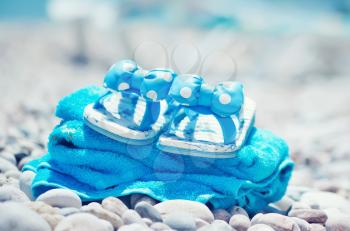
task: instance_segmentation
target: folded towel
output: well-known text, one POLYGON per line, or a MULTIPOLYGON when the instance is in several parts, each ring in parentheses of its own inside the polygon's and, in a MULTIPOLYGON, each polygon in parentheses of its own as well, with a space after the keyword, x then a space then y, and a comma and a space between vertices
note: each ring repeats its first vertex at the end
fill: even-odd
POLYGON ((49 152, 40 159, 32 161, 22 169, 37 172, 32 185, 33 195, 37 196, 51 188, 68 188, 75 191, 84 201, 100 200, 108 196, 122 196, 134 193, 142 193, 161 201, 172 199, 187 199, 211 204, 215 208, 227 208, 233 205, 240 205, 252 213, 259 211, 269 203, 280 199, 284 194, 294 163, 288 158, 288 148, 285 142, 280 138, 268 131, 254 128, 251 133, 245 145, 236 153, 234 158, 222 159, 207 158, 173 154, 159 151, 155 144, 149 145, 134 145, 122 143, 111 139, 96 132, 83 123, 83 113, 85 106, 95 101, 107 92, 102 87, 87 87, 64 98, 60 101, 56 109, 56 115, 63 120, 53 131, 49 139, 49 152))

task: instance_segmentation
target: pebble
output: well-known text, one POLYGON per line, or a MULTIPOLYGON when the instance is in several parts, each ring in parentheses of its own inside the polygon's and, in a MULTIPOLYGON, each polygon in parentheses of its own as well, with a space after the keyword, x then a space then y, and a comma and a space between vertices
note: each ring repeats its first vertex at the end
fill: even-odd
POLYGON ((230 213, 232 216, 238 214, 244 215, 248 217, 249 217, 248 212, 247 214, 246 210, 241 207, 237 206, 233 206, 230 210, 230 213))
POLYGON ((200 231, 233 231, 232 227, 228 225, 225 221, 221 220, 214 220, 214 222, 199 229, 197 230, 200 231))
POLYGON ((43 213, 45 214, 40 214, 41 217, 45 219, 48 224, 50 225, 51 229, 54 229, 57 225, 59 222, 63 220, 64 216, 63 216, 59 214, 53 214, 43 213))
POLYGON ((246 216, 241 214, 235 214, 237 215, 233 215, 229 221, 230 226, 234 228, 235 230, 240 231, 245 231, 249 228, 251 223, 249 217, 246 216))
POLYGON ((285 195, 282 199, 278 201, 271 204, 272 206, 273 207, 277 209, 282 211, 286 211, 290 209, 295 201, 290 198, 289 196, 285 195))
POLYGON ((140 201, 142 202, 137 203, 135 207, 135 211, 142 217, 144 218, 148 218, 154 222, 162 222, 162 218, 160 214, 153 206, 148 203, 144 201, 140 201))
POLYGON ((350 213, 350 202, 341 196, 338 195, 334 193, 328 192, 315 191, 313 192, 308 192, 302 195, 300 201, 309 204, 318 204, 321 210, 322 209, 333 208, 337 208, 341 211, 346 213, 350 213))
POLYGON ((258 216, 253 217, 252 221, 251 222, 252 225, 259 224, 263 224, 271 226, 271 227, 277 231, 300 231, 300 229, 296 223, 290 218, 289 217, 274 213, 271 213, 267 214, 258 214, 258 216))
POLYGON ((207 206, 201 203, 187 200, 169 200, 157 204, 153 207, 155 208, 159 211, 162 216, 172 213, 177 212, 181 213, 182 212, 186 212, 190 214, 195 218, 200 218, 209 223, 213 222, 214 220, 214 216, 207 206))
POLYGON ((217 220, 222 220, 228 223, 231 217, 231 214, 224 209, 216 209, 214 210, 213 211, 214 219, 217 220))
POLYGON ((141 225, 142 224, 132 224, 128 225, 125 225, 121 227, 121 228, 117 230, 119 231, 151 231, 153 230, 149 228, 149 227, 141 225))
POLYGON ((314 223, 325 224, 325 223, 327 220, 327 215, 324 211, 315 209, 293 209, 295 210, 291 210, 288 214, 288 216, 293 217, 297 217, 306 221, 309 223, 314 223))
POLYGON ((168 214, 164 217, 164 223, 166 224, 173 229, 177 230, 178 231, 195 231, 196 229, 196 227, 195 220, 191 214, 184 212, 176 212, 168 214))
POLYGON ((18 171, 17 167, 13 164, 7 160, 2 158, 0 158, 0 173, 6 173, 8 171, 13 170, 18 171))
POLYGON ((209 225, 209 223, 199 218, 196 218, 195 220, 196 228, 198 229, 204 226, 209 225))
POLYGON ((157 231, 168 231, 172 229, 167 225, 163 223, 159 222, 157 222, 153 223, 150 227, 152 230, 157 231))
POLYGON ((0 203, 0 230, 7 231, 13 230, 24 231, 50 231, 51 229, 48 223, 38 214, 33 211, 22 204, 14 202, 6 202, 4 203, 0 203))
POLYGON ((103 202, 101 203, 103 208, 108 210, 120 216, 122 216, 124 212, 128 210, 128 207, 119 199, 115 197, 108 197, 101 201, 103 202))
POLYGON ((294 202, 292 205, 291 210, 300 209, 311 209, 311 206, 305 203, 301 202, 294 202))
POLYGON ((299 227, 301 231, 309 231, 311 227, 309 223, 306 221, 302 219, 295 217, 291 217, 291 218, 299 227))
POLYGON ((102 207, 99 203, 93 202, 85 206, 81 207, 81 209, 79 209, 83 212, 86 212, 96 216, 97 217, 104 220, 108 221, 113 225, 114 229, 117 229, 123 225, 123 221, 122 220, 118 215, 107 210, 102 207))
POLYGON ((135 210, 129 209, 123 213, 122 218, 124 224, 127 225, 135 223, 137 223, 145 225, 143 220, 142 219, 142 218, 135 210))
POLYGON ((54 230, 55 231, 88 231, 86 230, 93 231, 112 231, 114 230, 112 224, 107 221, 97 218, 97 217, 87 213, 77 213, 66 217, 58 224, 54 230))
POLYGON ((6 150, 1 152, 0 153, 0 158, 2 158, 6 160, 12 164, 15 165, 17 164, 16 160, 13 154, 10 152, 6 150))
POLYGON ((62 216, 67 216, 77 213, 78 213, 81 211, 77 208, 73 207, 65 207, 67 208, 62 208, 59 210, 59 214, 64 215, 62 216))
POLYGON ((55 208, 41 201, 31 201, 25 204, 31 209, 40 214, 59 214, 59 211, 61 211, 57 208, 55 208))
POLYGON ((81 199, 74 192, 70 190, 64 189, 52 189, 40 195, 37 199, 37 201, 42 201, 52 206, 57 207, 63 208, 64 207, 73 207, 80 208, 82 205, 81 199))
POLYGON ((22 191, 27 195, 30 200, 33 200, 34 198, 32 194, 31 185, 33 180, 36 175, 37 174, 32 171, 23 171, 19 178, 19 186, 22 191))
POLYGON ((29 198, 19 189, 13 186, 7 185, 0 187, 0 202, 12 201, 17 202, 28 202, 29 200, 29 198))
POLYGON ((154 205, 158 202, 157 201, 150 197, 146 195, 142 194, 132 194, 130 197, 130 204, 131 208, 135 208, 136 204, 143 201, 149 203, 150 205, 154 205))
POLYGON ((275 229, 274 229, 270 226, 263 224, 258 224, 254 225, 250 227, 249 227, 248 231, 275 231, 275 229))
POLYGON ((21 172, 17 170, 11 170, 7 171, 4 175, 9 178, 19 179, 21 174, 21 172))
POLYGON ((326 229, 323 225, 319 224, 310 224, 310 231, 326 231, 326 229))
POLYGON ((324 211, 327 213, 328 218, 325 226, 327 230, 334 231, 332 230, 337 231, 350 230, 350 214, 346 214, 341 212, 337 209, 329 209, 324 211))
POLYGON ((153 223, 152 220, 151 220, 148 218, 142 218, 143 222, 148 226, 149 226, 153 223))

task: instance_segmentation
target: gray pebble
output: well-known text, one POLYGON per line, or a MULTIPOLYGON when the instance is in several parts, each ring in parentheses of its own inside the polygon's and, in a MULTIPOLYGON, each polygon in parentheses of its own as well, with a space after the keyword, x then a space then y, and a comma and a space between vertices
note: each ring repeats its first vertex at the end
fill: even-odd
POLYGON ((63 208, 59 210, 59 214, 64 215, 62 216, 67 216, 77 213, 78 213, 81 211, 77 208, 73 207, 67 207, 63 208))
POLYGON ((102 207, 120 216, 122 216, 124 212, 128 210, 128 207, 119 199, 115 197, 106 197, 102 202, 102 207))
POLYGON ((131 208, 135 208, 136 204, 143 201, 149 203, 150 205, 154 205, 158 202, 157 201, 150 197, 146 195, 142 194, 132 194, 130 197, 130 204, 131 208))
POLYGON ((332 210, 326 212, 328 216, 328 218, 326 224, 326 229, 332 231, 345 231, 350 230, 350 214, 345 214, 336 209, 332 209, 332 210))
POLYGON ((274 231, 276 230, 271 227, 267 225, 263 224, 257 224, 255 225, 254 225, 250 227, 249 227, 248 231, 274 231))
POLYGON ((271 206, 277 209, 282 211, 286 211, 289 210, 292 206, 292 205, 295 201, 290 198, 289 196, 285 195, 282 199, 278 201, 271 204, 271 206))
POLYGON ((236 214, 238 215, 233 215, 229 221, 230 226, 234 228, 235 230, 240 231, 245 231, 249 228, 251 223, 249 217, 246 216, 241 214, 236 214))
POLYGON ((327 215, 324 211, 320 210, 312 209, 294 209, 296 210, 291 210, 288 214, 288 216, 293 217, 297 217, 302 219, 308 222, 309 223, 316 223, 325 224, 325 223, 327 220, 327 215))
POLYGON ((125 211, 122 216, 123 223, 126 225, 127 225, 135 223, 139 223, 140 224, 145 225, 143 221, 141 216, 134 210, 128 209, 130 210, 125 211))
POLYGON ((141 225, 142 224, 132 224, 128 225, 125 225, 121 227, 121 228, 117 230, 119 231, 151 231, 153 230, 149 228, 149 227, 141 225))
POLYGON ((233 206, 229 211, 230 211, 231 216, 238 214, 244 215, 248 217, 249 217, 248 212, 247 214, 246 210, 241 207, 237 206, 233 206))
POLYGON ((326 231, 326 229, 323 225, 319 224, 310 224, 310 231, 326 231))
POLYGON ((291 217, 291 219, 292 219, 296 222, 299 227, 301 231, 309 231, 311 227, 309 223, 306 221, 297 217, 291 217))
POLYGON ((5 186, 1 186, 0 189, 0 202, 12 201, 17 202, 28 202, 29 200, 29 198, 19 189, 13 186, 7 185, 5 186))
POLYGON ((73 191, 66 189, 52 189, 40 195, 37 199, 37 201, 42 201, 52 206, 57 207, 63 208, 64 207, 73 207, 80 208, 82 205, 81 199, 73 191))
POLYGON ((300 229, 298 225, 290 218, 289 217, 274 213, 270 213, 266 214, 260 214, 257 216, 253 217, 252 221, 251 222, 252 225, 259 224, 263 224, 271 226, 271 227, 277 231, 300 231, 300 229))
POLYGON ((4 203, 0 203, 0 230, 9 231, 50 231, 51 229, 49 225, 41 216, 25 206, 21 204, 14 202, 6 202, 4 203))
POLYGON ((17 167, 13 164, 7 160, 2 158, 0 158, 0 173, 6 173, 8 171, 13 170, 18 171, 17 167))
POLYGON ((214 216, 214 219, 217 220, 222 220, 228 223, 231 217, 231 214, 224 209, 216 209, 212 211, 214 216))
POLYGON ((202 231, 233 231, 233 228, 224 221, 222 220, 214 220, 214 222, 199 229, 197 230, 202 231))
POLYGON ((318 204, 320 209, 334 208, 338 208, 341 211, 346 213, 350 213, 350 202, 341 196, 337 194, 329 192, 313 191, 315 192, 309 192, 302 195, 300 201, 309 204, 318 204))
POLYGON ((151 219, 154 222, 162 222, 162 219, 160 214, 153 206, 146 202, 142 201, 138 203, 137 203, 135 207, 135 211, 142 217, 151 219))
POLYGON ((81 207, 81 209, 79 209, 83 212, 86 212, 96 216, 97 217, 104 220, 108 221, 113 225, 114 229, 117 229, 123 225, 123 221, 122 220, 118 215, 107 210, 102 207, 99 203, 93 202, 85 206, 81 207))
POLYGON ((207 206, 201 203, 193 201, 185 200, 168 200, 154 205, 154 209, 155 208, 159 211, 162 216, 172 213, 177 212, 179 213, 184 212, 191 214, 194 218, 200 218, 204 220, 209 223, 213 222, 214 220, 214 216, 207 206))
POLYGON ((307 204, 302 202, 294 202, 292 205, 291 210, 298 209, 311 209, 310 205, 307 204))
POLYGON ((157 231, 168 231, 172 229, 167 225, 163 223, 159 222, 157 222, 153 223, 150 227, 152 230, 157 231))
POLYGON ((7 171, 4 175, 9 178, 19 179, 21 174, 21 172, 17 170, 11 170, 7 171))
POLYGON ((11 164, 16 165, 17 163, 15 158, 13 154, 10 152, 6 150, 5 150, 1 152, 0 153, 0 158, 2 158, 10 162, 11 164))
POLYGON ((93 231, 112 231, 114 230, 112 224, 107 221, 97 218, 97 217, 87 213, 77 213, 66 217, 56 226, 55 231, 88 231, 86 230, 93 231))
POLYGON ((196 227, 195 220, 191 214, 184 212, 178 213, 180 212, 174 212, 176 213, 167 214, 164 218, 164 223, 166 224, 173 229, 177 230, 178 231, 195 231, 196 229, 196 227))
POLYGON ((143 222, 148 226, 149 226, 153 223, 152 220, 151 220, 148 218, 142 218, 143 222))
POLYGON ((31 189, 32 182, 34 178, 36 175, 37 174, 32 171, 25 171, 20 175, 19 182, 19 186, 22 191, 27 195, 29 199, 33 200, 34 198, 32 194, 32 187, 31 189))

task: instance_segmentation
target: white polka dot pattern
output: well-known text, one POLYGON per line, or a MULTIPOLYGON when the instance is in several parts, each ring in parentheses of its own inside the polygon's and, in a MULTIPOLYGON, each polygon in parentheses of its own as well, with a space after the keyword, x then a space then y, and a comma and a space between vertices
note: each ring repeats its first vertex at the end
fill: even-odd
POLYGON ((187 87, 184 87, 180 89, 180 94, 183 98, 187 98, 186 99, 191 97, 192 93, 192 92, 191 88, 187 87))
POLYGON ((157 98, 157 93, 153 90, 151 90, 147 92, 146 95, 149 99, 156 100, 157 98))
POLYGON ((118 90, 123 91, 121 90, 126 90, 130 88, 129 84, 125 82, 123 82, 119 84, 118 89, 118 90))
POLYGON ((225 105, 230 103, 231 101, 231 96, 225 93, 221 95, 220 94, 219 100, 221 104, 225 105))

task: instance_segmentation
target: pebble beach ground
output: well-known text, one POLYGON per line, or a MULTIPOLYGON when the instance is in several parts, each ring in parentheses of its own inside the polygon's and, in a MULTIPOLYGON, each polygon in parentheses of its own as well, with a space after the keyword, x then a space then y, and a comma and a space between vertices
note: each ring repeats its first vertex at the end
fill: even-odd
POLYGON ((257 126, 268 129, 285 138, 290 146, 290 154, 297 165, 286 195, 281 201, 272 204, 268 210, 249 217, 243 208, 235 207, 226 210, 211 210, 206 206, 198 203, 178 200, 159 203, 146 196, 134 195, 120 199, 112 197, 106 198, 102 201, 85 204, 71 191, 60 189, 50 190, 35 200, 31 197, 30 184, 34 174, 30 172, 21 173, 22 166, 29 161, 44 154, 46 149, 47 136, 58 121, 54 116, 54 108, 59 98, 81 87, 92 84, 100 84, 103 74, 111 63, 123 57, 120 43, 113 43, 115 37, 101 36, 95 31, 88 33, 88 64, 83 64, 75 56, 74 34, 69 27, 52 27, 45 24, 21 25, 0 24, 0 104, 2 108, 0 115, 0 230, 35 230, 76 231, 91 230, 119 230, 123 231, 140 230, 188 230, 287 231, 311 231, 326 230, 343 231, 350 230, 350 113, 349 68, 344 66, 350 58, 346 56, 350 49, 349 43, 340 38, 333 38, 332 42, 324 38, 296 36, 288 39, 255 38, 239 36, 235 41, 237 45, 227 52, 240 53, 237 63, 238 69, 238 79, 244 82, 251 98, 255 99, 258 105, 257 126), (257 53, 267 53, 265 58, 257 59, 257 53), (271 52, 272 43, 276 46, 279 52, 271 52))

